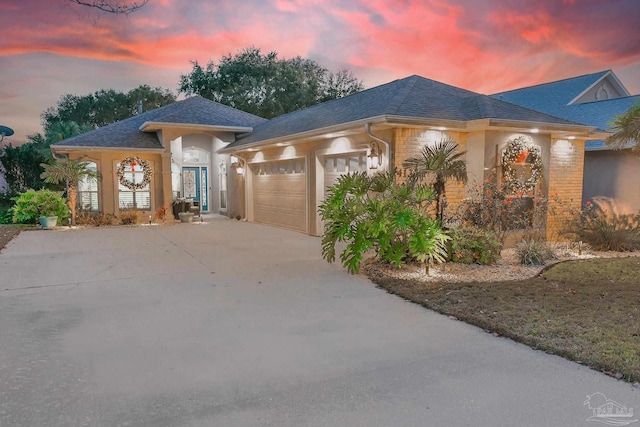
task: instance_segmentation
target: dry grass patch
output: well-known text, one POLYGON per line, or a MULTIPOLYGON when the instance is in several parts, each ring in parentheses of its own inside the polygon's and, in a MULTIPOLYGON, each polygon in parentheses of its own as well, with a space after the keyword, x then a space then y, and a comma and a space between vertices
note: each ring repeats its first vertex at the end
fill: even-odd
POLYGON ((470 282, 429 282, 392 277, 376 273, 369 275, 373 281, 390 292, 434 310, 542 350, 565 357, 630 382, 640 381, 640 273, 640 257, 635 257, 567 261, 557 264, 535 277, 516 281, 470 282))

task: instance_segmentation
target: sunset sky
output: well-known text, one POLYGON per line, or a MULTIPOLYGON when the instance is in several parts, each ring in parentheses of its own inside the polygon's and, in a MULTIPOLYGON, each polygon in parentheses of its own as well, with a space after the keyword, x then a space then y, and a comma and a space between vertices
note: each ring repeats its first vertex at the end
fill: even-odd
POLYGON ((41 132, 40 114, 65 94, 85 95, 100 89, 127 91, 142 84, 177 90, 180 75, 192 71, 191 61, 208 62, 250 46, 259 47, 263 52, 276 51, 283 57, 303 56, 333 71, 347 67, 369 87, 414 74, 485 94, 611 69, 634 95, 640 93, 640 0, 204 0, 152 0, 141 10, 127 17, 95 12, 62 0, 0 0, 0 124, 13 128, 16 133, 10 140, 21 143, 27 134, 41 132))

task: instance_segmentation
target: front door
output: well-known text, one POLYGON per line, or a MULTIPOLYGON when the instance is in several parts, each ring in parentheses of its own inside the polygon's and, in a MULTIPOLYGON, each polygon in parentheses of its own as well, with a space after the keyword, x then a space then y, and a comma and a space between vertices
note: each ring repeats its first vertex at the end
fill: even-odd
POLYGON ((207 167, 183 167, 183 193, 185 198, 189 198, 199 202, 201 207, 201 211, 208 211, 208 174, 207 167))

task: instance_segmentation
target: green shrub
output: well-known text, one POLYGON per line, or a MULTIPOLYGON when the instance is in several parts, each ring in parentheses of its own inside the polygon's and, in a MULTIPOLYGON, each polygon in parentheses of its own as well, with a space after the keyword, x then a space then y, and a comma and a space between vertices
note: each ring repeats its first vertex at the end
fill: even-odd
POLYGON ((475 227, 461 227, 447 231, 451 239, 451 251, 450 255, 452 261, 470 264, 474 263, 483 265, 494 264, 498 261, 502 247, 499 237, 491 231, 485 230, 475 227))
POLYGON ((553 250, 546 242, 538 240, 523 240, 516 245, 516 252, 521 265, 532 266, 539 266, 544 265, 549 261, 557 259, 555 252, 553 250))
POLYGON ((14 203, 8 193, 3 193, 5 194, 0 193, 0 224, 12 224, 12 213, 11 209, 14 203))
POLYGON ((365 173, 358 173, 341 176, 336 184, 328 188, 326 196, 319 209, 321 217, 324 222, 324 233, 322 241, 322 256, 329 262, 334 262, 336 253, 336 244, 340 242, 346 243, 346 247, 340 256, 343 265, 352 273, 358 273, 364 254, 372 249, 378 258, 400 267, 407 261, 412 260, 426 262, 433 260, 441 262, 445 260, 447 236, 443 233, 439 222, 426 216, 426 210, 433 198, 433 192, 429 187, 415 183, 397 184, 394 171, 370 177, 365 173))
POLYGON ((36 219, 43 216, 50 217, 56 216, 60 222, 69 217, 69 210, 63 197, 61 192, 57 192, 48 190, 28 190, 13 198, 15 204, 12 209, 12 219, 13 223, 31 224, 35 223, 36 219))

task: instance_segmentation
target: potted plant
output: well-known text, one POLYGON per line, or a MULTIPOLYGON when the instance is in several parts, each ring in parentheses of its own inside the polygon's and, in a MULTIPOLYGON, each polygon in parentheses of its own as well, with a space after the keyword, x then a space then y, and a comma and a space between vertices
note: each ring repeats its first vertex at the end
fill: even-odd
POLYGON ((62 193, 43 189, 44 190, 28 190, 13 199, 16 203, 12 209, 12 221, 15 223, 34 223, 37 219, 42 227, 49 229, 55 227, 58 218, 63 219, 69 217, 69 210, 66 205, 62 193))
POLYGON ((192 222, 194 215, 194 213, 190 212, 179 212, 178 214, 179 218, 182 223, 188 223, 192 222))

